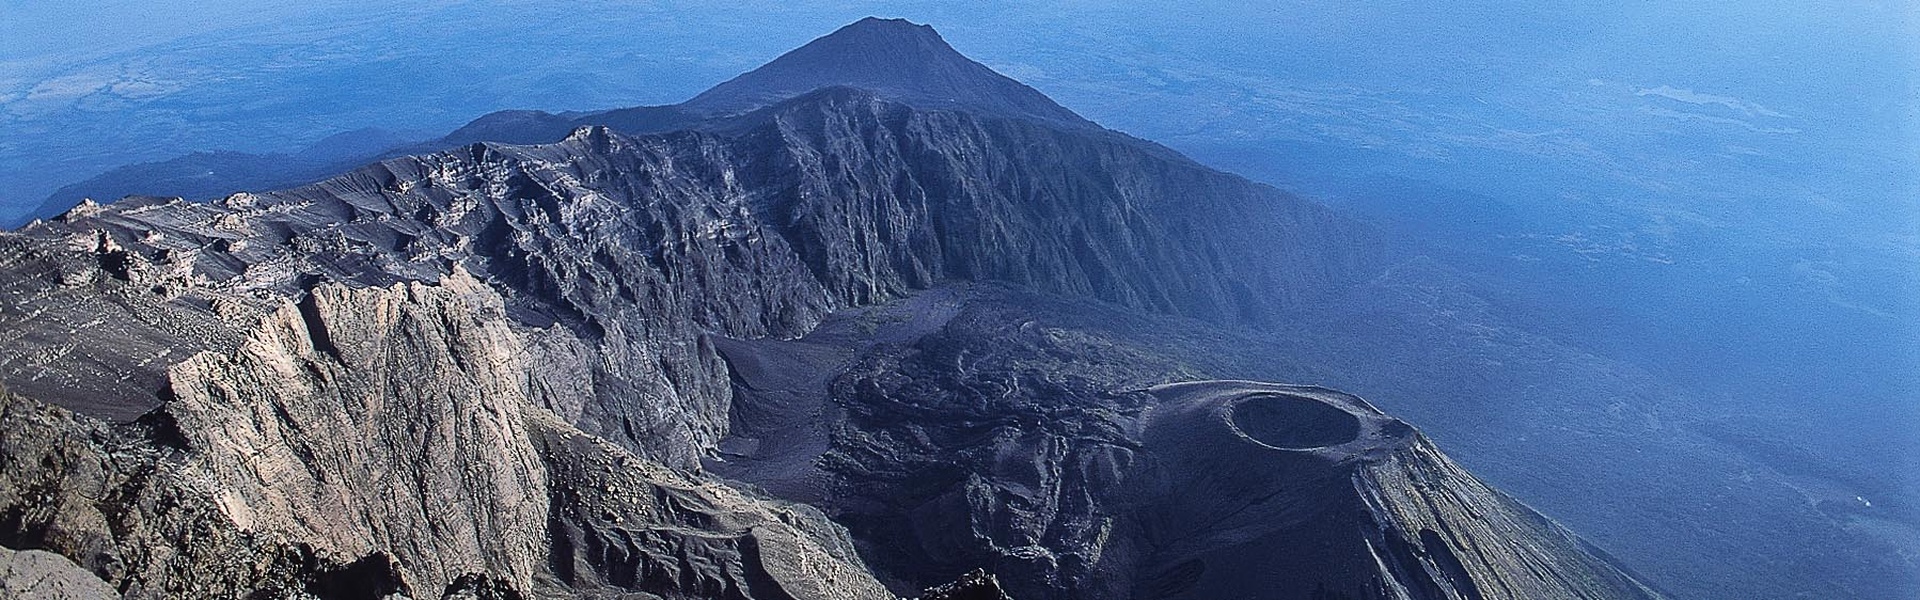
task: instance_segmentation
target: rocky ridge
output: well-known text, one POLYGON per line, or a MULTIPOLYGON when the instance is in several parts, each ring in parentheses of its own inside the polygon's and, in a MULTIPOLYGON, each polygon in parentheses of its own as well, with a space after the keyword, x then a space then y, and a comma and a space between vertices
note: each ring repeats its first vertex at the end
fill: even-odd
MULTIPOLYGON (((1317 242, 1364 235, 1313 204, 1110 137, 1080 135, 1026 122, 917 110, 848 88, 831 88, 748 116, 732 135, 690 132, 637 137, 589 127, 556 144, 527 147, 479 144, 446 153, 390 160, 314 185, 280 192, 239 194, 206 205, 149 198, 80 208, 60 220, 29 227, 14 241, 20 267, 60 249, 88 248, 111 275, 168 302, 211 305, 215 296, 297 298, 317 280, 379 286, 400 281, 436 281, 459 266, 500 287, 516 320, 535 326, 558 323, 625 359, 582 363, 596 401, 550 399, 543 403, 586 429, 668 462, 686 463, 685 450, 712 444, 728 390, 699 334, 795 337, 834 308, 882 301, 947 280, 998 280, 1218 321, 1267 322, 1367 270, 1366 246, 1317 242)), ((115 362, 126 345, 97 348, 58 339, 26 340, 0 353, 0 363, 115 362)), ((18 304, 0 315, 52 321, 73 307, 48 301, 67 292, 46 284, 6 298, 18 304)), ((58 401, 75 390, 56 377, 68 368, 44 367, 46 376, 15 377, 14 388, 58 401)), ((131 405, 99 407, 97 414, 135 414, 154 405, 151 398, 131 405)), ((151 361, 135 370, 151 386, 164 362, 151 361)))

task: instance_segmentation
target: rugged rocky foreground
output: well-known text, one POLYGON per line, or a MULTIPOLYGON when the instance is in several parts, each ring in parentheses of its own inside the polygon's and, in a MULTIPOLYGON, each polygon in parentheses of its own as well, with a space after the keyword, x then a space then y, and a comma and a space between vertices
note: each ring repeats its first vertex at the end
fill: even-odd
MULTIPOLYGON (((1410 428, 1353 397, 1323 389, 1236 383, 1169 384, 1227 373, 1200 358, 1228 327, 1270 331, 1363 283, 1380 269, 1366 232, 1313 204, 1195 164, 1162 148, 1065 118, 985 68, 947 67, 936 96, 814 85, 778 68, 740 104, 707 99, 697 129, 641 136, 585 126, 548 145, 479 144, 381 162, 310 186, 195 203, 146 197, 96 205, 0 237, 0 372, 9 389, 0 418, 0 571, 38 591, 111 588, 128 597, 385 597, 885 598, 929 587, 936 597, 1096 598, 1214 597, 1231 590, 1300 598, 1646 598, 1655 594, 1558 526, 1467 475, 1410 428), (765 105, 766 90, 800 93, 765 105)), ((932 44, 915 28, 901 39, 932 44)))
POLYGON ((498 295, 461 272, 432 285, 413 283, 361 288, 316 286, 304 305, 285 305, 266 316, 232 354, 201 353, 171 369, 171 396, 163 408, 134 423, 113 426, 8 393, 0 436, 0 510, 6 546, 59 553, 130 597, 378 597, 391 593, 430 597, 493 593, 547 597, 645 592, 666 598, 889 598, 853 553, 849 539, 816 509, 751 495, 701 476, 666 468, 572 427, 528 400, 544 376, 528 334, 511 329, 498 295))
MULTIPOLYGON (((111 584, 131 597, 270 595, 331 598, 481 594, 550 597, 646 592, 665 598, 891 598, 854 551, 863 546, 899 589, 956 565, 992 565, 1025 597, 1213 597, 1234 590, 1267 589, 1272 597, 1654 597, 1571 535, 1461 471, 1411 429, 1353 397, 1323 389, 1233 382, 1127 387, 1197 373, 1178 345, 1132 340, 1115 329, 1079 331, 1051 326, 1061 302, 990 288, 936 290, 881 307, 844 313, 800 340, 720 341, 742 390, 733 414, 739 425, 713 469, 803 495, 806 480, 823 492, 814 500, 858 534, 859 543, 817 510, 655 464, 569 426, 529 401, 528 390, 545 386, 531 332, 513 326, 498 295, 461 270, 438 282, 358 288, 327 283, 265 317, 232 354, 203 353, 171 369, 172 398, 141 420, 115 427, 8 394, 0 445, 8 547, 37 549, 14 567, 36 579, 68 577, 68 590, 111 584)), ((986 585, 977 578, 930 591, 928 597, 971 597, 986 585)), ((1126 316, 1116 308, 1068 304, 1097 317, 1126 316)), ((1145 335, 1206 335, 1195 323, 1145 335)))

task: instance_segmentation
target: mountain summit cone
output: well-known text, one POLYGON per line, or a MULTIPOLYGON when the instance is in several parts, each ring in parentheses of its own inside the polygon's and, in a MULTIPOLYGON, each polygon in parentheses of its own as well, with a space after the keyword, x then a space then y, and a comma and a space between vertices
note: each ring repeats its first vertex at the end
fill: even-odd
POLYGON ((867 89, 888 98, 922 108, 963 110, 987 115, 1030 119, 1060 125, 1095 126, 1089 121, 1058 104, 1040 92, 972 60, 952 48, 932 27, 903 20, 867 17, 791 51, 758 68, 720 84, 680 105, 689 111, 717 115, 739 114, 825 87, 846 86, 867 89))

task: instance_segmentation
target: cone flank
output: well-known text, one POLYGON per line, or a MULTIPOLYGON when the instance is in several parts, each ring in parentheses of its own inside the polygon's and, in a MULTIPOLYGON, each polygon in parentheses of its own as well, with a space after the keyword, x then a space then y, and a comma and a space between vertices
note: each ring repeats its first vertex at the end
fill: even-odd
POLYGON ((754 70, 719 85, 681 105, 692 112, 714 115, 740 114, 825 87, 844 86, 869 90, 884 98, 922 108, 966 111, 994 116, 1034 120, 1064 125, 1085 126, 1090 123, 1033 89, 964 56, 949 45, 933 27, 900 19, 865 18, 795 49, 754 70))

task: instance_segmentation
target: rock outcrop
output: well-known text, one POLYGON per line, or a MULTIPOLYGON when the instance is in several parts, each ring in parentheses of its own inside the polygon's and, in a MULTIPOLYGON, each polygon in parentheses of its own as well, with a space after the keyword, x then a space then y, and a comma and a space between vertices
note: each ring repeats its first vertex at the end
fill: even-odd
POLYGON ((540 369, 529 339, 545 332, 513 328, 498 294, 459 270, 436 285, 409 282, 365 289, 323 284, 303 302, 270 312, 233 354, 204 353, 173 367, 170 401, 143 420, 116 428, 8 394, 0 456, 8 462, 0 483, 0 509, 9 547, 52 550, 107 578, 129 597, 240 596, 258 592, 358 598, 356 590, 431 596, 456 589, 501 589, 541 595, 636 591, 666 598, 890 598, 865 570, 844 533, 812 508, 752 495, 698 475, 669 470, 574 428, 531 400, 544 378, 566 376, 540 369))
POLYGON ((964 574, 957 581, 924 590, 916 600, 1010 600, 1001 588, 996 578, 983 570, 976 570, 964 574))
POLYGON ((16 551, 0 546, 0 597, 51 600, 91 600, 116 596, 117 592, 105 582, 58 554, 39 550, 16 551))

